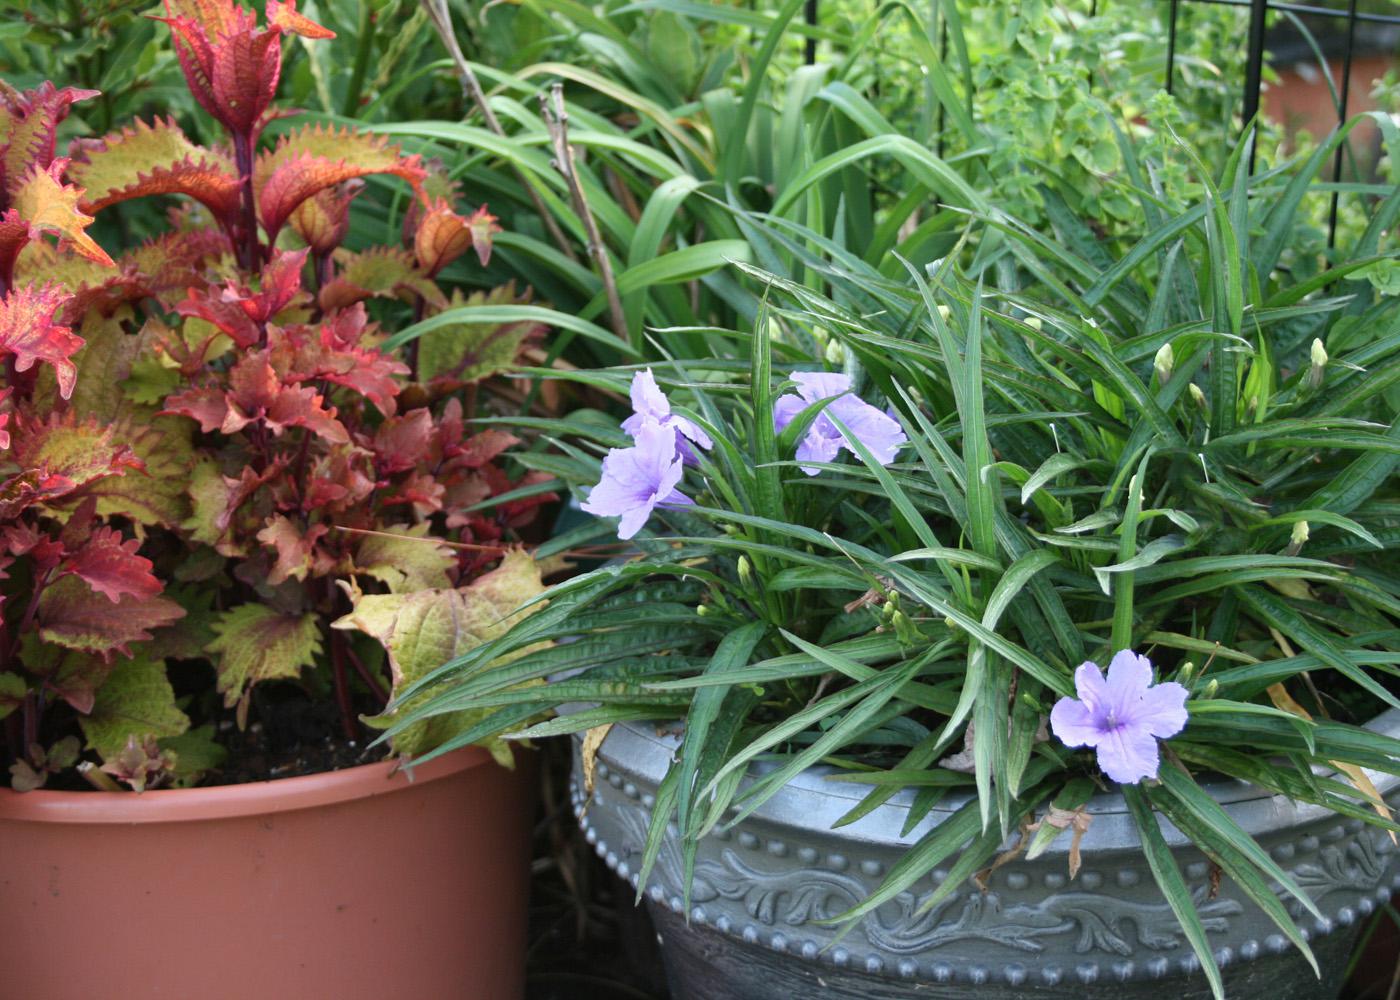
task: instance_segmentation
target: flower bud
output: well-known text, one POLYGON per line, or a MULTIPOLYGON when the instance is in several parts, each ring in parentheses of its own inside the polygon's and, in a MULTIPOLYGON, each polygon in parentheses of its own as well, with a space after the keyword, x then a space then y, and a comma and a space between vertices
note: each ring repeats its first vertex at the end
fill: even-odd
POLYGON ((1295 557, 1309 539, 1310 529, 1309 523, 1305 520, 1301 520, 1294 523, 1291 533, 1290 542, 1284 554, 1295 557))
POLYGON ((1218 691, 1219 687, 1218 680, 1212 678, 1205 687, 1203 692, 1200 697, 1207 700, 1214 698, 1218 691))
POLYGON ((811 335, 814 341, 819 345, 825 346, 831 339, 828 331, 820 325, 812 326, 811 335))
POLYGON ((844 364, 845 358, 845 350, 843 345, 838 341, 832 340, 826 344, 824 355, 826 360, 830 365, 839 367, 844 364))
POLYGON ((740 555, 738 559, 738 575, 741 583, 747 587, 752 586, 753 580, 753 570, 751 562, 746 555, 740 555))
POLYGON ((704 617, 710 614, 711 612, 710 606, 705 604, 701 604, 696 606, 696 614, 700 617, 704 617))
POLYGON ((939 304, 937 308, 940 318, 946 322, 951 316, 951 308, 945 304, 939 304))
POLYGON ((1040 317, 1031 316, 1025 319, 1025 324, 1030 327, 1038 331, 1043 330, 1043 323, 1040 317))
POLYGON ((1185 685, 1190 683, 1196 671, 1196 667, 1193 661, 1187 661, 1183 666, 1180 672, 1179 683, 1185 685))
POLYGON ((1192 383, 1188 385, 1188 392, 1196 406, 1204 413, 1208 412, 1208 405, 1203 391, 1196 384, 1192 383))
POLYGON ((1310 358, 1311 364, 1308 376, 1308 385, 1316 390, 1322 383, 1324 370, 1329 360, 1327 352, 1322 341, 1315 338, 1312 343, 1310 351, 1310 358))
POLYGON ((1165 386, 1170 379, 1174 366, 1174 353, 1171 343, 1167 341, 1157 352, 1154 359, 1154 368, 1160 385, 1165 386))
POLYGON ((773 342, 782 342, 784 339, 784 332, 780 323, 774 317, 768 318, 767 333, 769 340, 773 342))

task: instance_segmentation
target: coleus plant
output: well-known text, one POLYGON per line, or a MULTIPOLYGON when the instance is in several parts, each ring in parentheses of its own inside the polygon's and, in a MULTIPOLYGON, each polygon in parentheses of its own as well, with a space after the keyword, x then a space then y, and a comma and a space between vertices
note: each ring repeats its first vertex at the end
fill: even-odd
MULTIPOLYGON (((259 684, 280 679, 333 697, 344 739, 358 737, 361 712, 382 710, 394 690, 437 665, 395 643, 397 611, 431 618, 446 649, 470 649, 541 583, 538 567, 511 543, 552 497, 538 472, 512 479, 501 463, 517 438, 500 430, 471 431, 479 381, 505 368, 543 332, 537 326, 439 326, 423 342, 423 364, 389 354, 365 301, 386 298, 385 314, 422 317, 452 304, 435 280, 443 268, 472 249, 485 264, 497 226, 485 206, 466 216, 455 211, 456 191, 433 167, 368 133, 309 125, 264 144, 280 69, 282 36, 329 37, 290 3, 268 2, 265 23, 227 0, 168 0, 164 17, 194 98, 227 130, 229 146, 197 146, 173 120, 139 121, 104 138, 74 140, 67 158, 54 157, 56 128, 70 105, 92 93, 52 88, 3 96, 0 347, 8 356, 7 412, 0 414, 12 475, 0 491, 0 532, 11 597, 0 608, 0 704, 15 787, 34 788, 89 750, 97 759, 77 766, 100 788, 194 782, 221 758, 213 737, 224 712, 243 730, 259 684), (351 204, 370 173, 402 178, 414 192, 402 247, 344 248, 351 204), (168 231, 112 260, 85 231, 94 214, 122 201, 177 194, 168 231), (184 669, 174 686, 168 665, 203 660, 213 665, 214 692, 202 692, 184 669)), ((414 754, 444 732, 440 726, 395 744, 414 754)))

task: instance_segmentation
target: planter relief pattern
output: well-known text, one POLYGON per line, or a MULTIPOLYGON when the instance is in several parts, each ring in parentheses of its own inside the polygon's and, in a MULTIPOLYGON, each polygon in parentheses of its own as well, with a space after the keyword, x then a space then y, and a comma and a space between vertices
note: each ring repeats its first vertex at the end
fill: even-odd
MULTIPOLYGON (((777 997, 808 988, 813 996, 957 996, 978 985, 978 996, 1092 996, 1096 983, 1114 997, 1156 994, 1170 983, 1183 997, 1210 996, 1197 960, 1146 866, 1120 798, 1104 794, 1090 804, 1096 820, 1083 840, 1084 868, 1072 883, 1067 876, 1067 834, 1035 862, 1013 861, 994 872, 984 892, 971 883, 925 913, 920 908, 947 872, 939 871, 867 916, 845 934, 827 922, 870 894, 910 844, 959 803, 944 804, 907 838, 898 837, 909 802, 897 796, 855 824, 833 833, 829 827, 865 790, 827 782, 815 770, 801 776, 738 828, 706 837, 697 853, 689 914, 684 913, 681 852, 675 838, 664 843, 645 892, 661 930, 674 992, 688 1000, 777 997)), ((1322 983, 1278 929, 1170 827, 1163 827, 1181 865, 1232 996, 1315 997, 1334 995, 1359 922, 1400 887, 1400 854, 1385 833, 1355 820, 1269 796, 1237 783, 1223 783, 1212 792, 1306 890, 1324 915, 1319 921, 1293 899, 1288 907, 1323 965, 1322 983)), ((586 837, 613 871, 636 887, 653 795, 677 741, 644 726, 615 726, 595 765, 596 786, 589 802, 576 781, 573 802, 586 837)), ((1376 726, 1400 731, 1400 713, 1386 713, 1376 726)), ((1377 783, 1394 801, 1398 782, 1376 775, 1377 783)))

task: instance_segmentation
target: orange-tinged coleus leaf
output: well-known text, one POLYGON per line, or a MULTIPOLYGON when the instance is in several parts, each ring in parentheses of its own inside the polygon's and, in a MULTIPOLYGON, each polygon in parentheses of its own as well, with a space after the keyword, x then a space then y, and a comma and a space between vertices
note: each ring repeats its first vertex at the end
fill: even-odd
POLYGON ((421 297, 434 308, 446 308, 446 299, 439 288, 417 265, 412 255, 395 247, 381 246, 356 254, 341 251, 336 257, 340 272, 320 290, 318 301, 324 311, 342 309, 372 297, 394 298, 401 295, 421 297))
POLYGON ((333 558, 317 546, 318 541, 330 531, 325 523, 314 524, 304 530, 283 515, 277 514, 269 518, 257 535, 257 539, 276 554, 276 560, 268 576, 268 582, 275 587, 288 579, 303 581, 309 574, 320 576, 330 571, 334 564, 333 558))
POLYGON ((39 636, 42 641, 93 654, 109 663, 116 654, 130 656, 130 644, 151 639, 153 630, 169 625, 185 615, 185 611, 174 601, 162 596, 125 595, 115 602, 94 590, 88 583, 72 574, 58 579, 45 589, 38 603, 37 619, 39 636))
POLYGON ((363 190, 365 181, 355 178, 332 187, 325 188, 301 202, 288 218, 296 234, 319 256, 330 255, 343 241, 348 231, 350 203, 363 190))
POLYGON ((484 267, 489 261, 493 235, 502 231, 497 219, 483 205, 467 218, 458 215, 446 201, 436 201, 431 204, 419 223, 414 239, 414 253, 420 266, 430 278, 435 276, 447 265, 461 256, 470 248, 475 250, 480 262, 484 267))
POLYGON ((296 0, 286 0, 282 3, 277 0, 269 0, 266 9, 266 14, 269 24, 278 26, 283 30, 312 40, 324 40, 336 38, 336 33, 312 21, 296 10, 296 0))
POLYGON ((83 189, 64 183, 62 174, 69 161, 57 157, 45 168, 37 165, 21 178, 10 200, 10 206, 0 217, 0 277, 9 282, 12 278, 15 262, 25 246, 47 234, 57 236, 60 249, 71 249, 97 263, 110 267, 114 262, 85 231, 94 219, 80 210, 83 189))
POLYGON ((83 344, 82 339, 72 333, 71 329, 56 322, 56 315, 68 302, 70 295, 54 285, 29 285, 13 289, 0 300, 0 353, 7 352, 15 356, 15 370, 24 372, 40 361, 52 366, 57 376, 60 392, 65 399, 71 396, 78 371, 70 358, 83 344))
POLYGON ((165 412, 188 416, 198 421, 204 432, 236 433, 252 423, 259 421, 279 436, 287 427, 300 426, 333 443, 349 442, 348 430, 336 419, 336 408, 325 406, 324 397, 311 386, 286 384, 270 362, 268 350, 243 355, 229 372, 227 390, 220 387, 197 388, 171 396, 166 402, 165 412))
POLYGON ((353 179, 373 174, 391 174, 407 180, 418 196, 422 197, 421 185, 426 174, 419 155, 405 156, 384 137, 345 128, 311 125, 281 137, 273 149, 264 151, 257 159, 252 174, 260 219, 270 242, 274 242, 283 225, 294 210, 306 199, 318 192, 353 179))
POLYGON ((93 419, 82 419, 70 410, 40 418, 20 410, 14 425, 10 458, 19 468, 42 470, 48 476, 62 477, 70 483, 69 493, 109 477, 144 472, 144 465, 127 442, 119 440, 113 427, 93 419))
POLYGON ((47 168, 55 157, 57 127, 66 118, 72 103, 100 95, 98 91, 70 87, 56 88, 48 81, 35 89, 21 92, 12 90, 0 81, 0 209, 8 208, 8 201, 24 176, 34 167, 47 168))
POLYGON ((239 208, 240 188, 236 169, 230 156, 224 151, 205 148, 191 141, 173 120, 156 118, 150 125, 136 119, 135 124, 100 139, 75 142, 68 177, 87 190, 82 205, 89 213, 132 198, 161 194, 188 195, 204 204, 225 229, 233 225, 239 208))

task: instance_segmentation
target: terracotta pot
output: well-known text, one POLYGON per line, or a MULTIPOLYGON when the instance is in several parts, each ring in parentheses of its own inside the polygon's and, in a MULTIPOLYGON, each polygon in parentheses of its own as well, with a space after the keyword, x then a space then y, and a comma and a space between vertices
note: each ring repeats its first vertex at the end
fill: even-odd
POLYGON ((243 785, 134 794, 0 790, 0 996, 26 1000, 309 1000, 320 999, 517 1000, 523 993, 531 786, 528 776, 500 769, 484 751, 471 747, 416 768, 411 781, 384 762, 336 772, 243 785))

